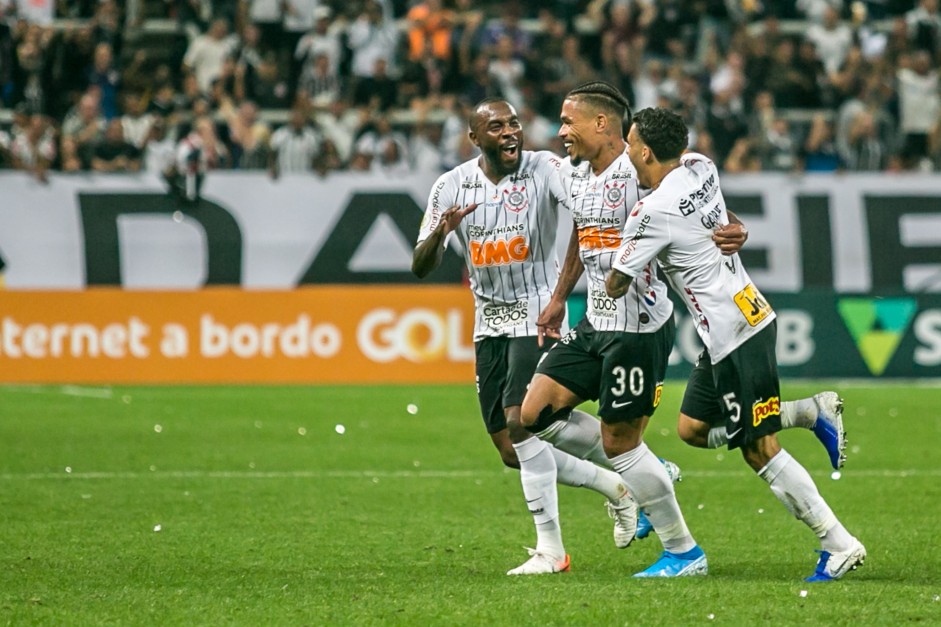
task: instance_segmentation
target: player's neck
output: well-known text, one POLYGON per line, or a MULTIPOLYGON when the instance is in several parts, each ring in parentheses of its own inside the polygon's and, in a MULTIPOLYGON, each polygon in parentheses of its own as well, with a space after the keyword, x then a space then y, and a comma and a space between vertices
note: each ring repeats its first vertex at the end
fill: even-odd
POLYGON ((482 156, 479 161, 479 166, 481 170, 490 182, 496 185, 504 178, 509 175, 514 174, 518 169, 518 167, 510 169, 502 169, 486 158, 482 156))
POLYGON ((621 140, 617 140, 603 145, 596 156, 590 160, 590 164, 592 171, 596 176, 605 171, 617 158, 623 154, 626 148, 626 144, 621 140))
POLYGON ((653 170, 653 175, 650 188, 654 190, 658 188, 666 176, 680 165, 680 161, 678 159, 664 163, 658 163, 653 170))

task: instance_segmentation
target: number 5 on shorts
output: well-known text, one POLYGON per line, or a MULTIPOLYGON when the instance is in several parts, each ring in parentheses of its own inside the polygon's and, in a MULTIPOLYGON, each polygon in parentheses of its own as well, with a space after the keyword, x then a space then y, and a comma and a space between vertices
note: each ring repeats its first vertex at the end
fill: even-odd
POLYGON ((723 397, 727 410, 733 413, 732 422, 736 424, 739 422, 741 410, 740 404, 735 400, 737 395, 733 392, 724 395, 723 397))

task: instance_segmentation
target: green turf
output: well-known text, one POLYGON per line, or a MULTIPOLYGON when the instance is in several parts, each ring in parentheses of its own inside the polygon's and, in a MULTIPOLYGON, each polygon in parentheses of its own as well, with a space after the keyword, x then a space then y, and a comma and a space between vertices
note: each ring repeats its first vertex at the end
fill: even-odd
MULTIPOLYGON (((708 578, 639 582, 629 576, 654 561, 661 547, 654 536, 621 552, 612 547, 610 524, 597 494, 566 488, 559 490, 563 529, 574 572, 551 577, 507 578, 503 572, 523 561, 534 535, 515 471, 503 471, 478 418, 473 387, 182 387, 116 388, 0 387, 0 624, 243 625, 517 625, 836 624, 941 623, 941 545, 936 534, 941 516, 941 405, 937 388, 910 386, 843 386, 851 452, 841 480, 833 481, 824 453, 810 433, 789 431, 780 438, 811 472, 834 510, 869 549, 865 566, 839 583, 808 585, 801 580, 813 570, 817 543, 810 532, 786 514, 762 481, 749 473, 737 454, 691 449, 677 440, 673 423, 682 387, 670 384, 646 438, 655 452, 680 462, 686 477, 677 492, 691 530, 710 557, 708 578)), ((787 383, 784 390, 789 398, 814 391, 810 386, 787 383)))

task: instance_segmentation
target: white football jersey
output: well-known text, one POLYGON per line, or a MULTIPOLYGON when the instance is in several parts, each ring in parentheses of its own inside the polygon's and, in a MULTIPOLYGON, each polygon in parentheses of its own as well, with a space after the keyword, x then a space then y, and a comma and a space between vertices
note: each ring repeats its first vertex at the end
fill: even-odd
POLYGON ((622 242, 622 234, 629 213, 641 195, 635 170, 626 153, 622 153, 605 171, 596 176, 587 161, 576 167, 566 158, 560 171, 560 177, 566 200, 563 205, 570 210, 578 236, 580 257, 585 268, 588 289, 587 302, 587 317, 594 329, 601 331, 624 331, 638 333, 654 332, 673 315, 673 305, 668 296, 667 287, 657 276, 655 260, 647 263, 624 297, 613 299, 606 295, 605 280, 622 242))
POLYGON ((696 323, 697 330, 715 365, 776 318, 774 311, 753 283, 737 255, 723 256, 711 238, 716 227, 728 224, 727 209, 720 189, 718 172, 711 160, 701 154, 689 153, 681 157, 681 165, 667 175, 656 190, 638 203, 630 214, 623 243, 613 267, 636 280, 650 260, 657 257, 670 282, 686 305, 696 323))
POLYGON ((556 253, 556 238, 560 192, 558 173, 562 160, 549 151, 523 151, 518 172, 504 177, 496 186, 487 178, 475 158, 442 175, 431 190, 418 238, 420 244, 438 227, 441 214, 451 206, 463 207, 477 202, 478 208, 464 218, 458 228, 447 237, 456 236, 463 247, 476 313, 474 339, 497 336, 521 337, 537 335, 536 322, 541 311, 548 303, 557 283, 560 269, 556 253))

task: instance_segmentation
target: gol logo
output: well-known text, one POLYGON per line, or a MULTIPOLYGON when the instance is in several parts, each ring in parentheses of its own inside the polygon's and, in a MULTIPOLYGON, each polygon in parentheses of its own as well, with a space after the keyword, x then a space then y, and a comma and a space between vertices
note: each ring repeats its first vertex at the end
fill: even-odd
POLYGON ((653 404, 653 408, 657 408, 659 406, 662 396, 663 383, 658 383, 655 389, 654 396, 653 404))
POLYGON ((780 414, 780 397, 774 396, 763 402, 756 402, 753 406, 752 410, 753 418, 753 426, 756 427, 765 419, 772 416, 776 416, 780 414))
POLYGON ((422 363, 436 361, 467 362, 474 360, 474 347, 462 344, 462 339, 465 335, 462 312, 457 309, 450 309, 445 312, 424 308, 413 308, 400 313, 388 308, 381 308, 370 311, 362 318, 357 329, 358 346, 364 355, 375 362, 386 363, 402 358, 415 363, 422 363))
POLYGON ((527 258, 529 250, 525 237, 517 236, 507 240, 502 240, 478 242, 470 242, 471 263, 477 267, 485 266, 502 265, 523 261, 527 258))

